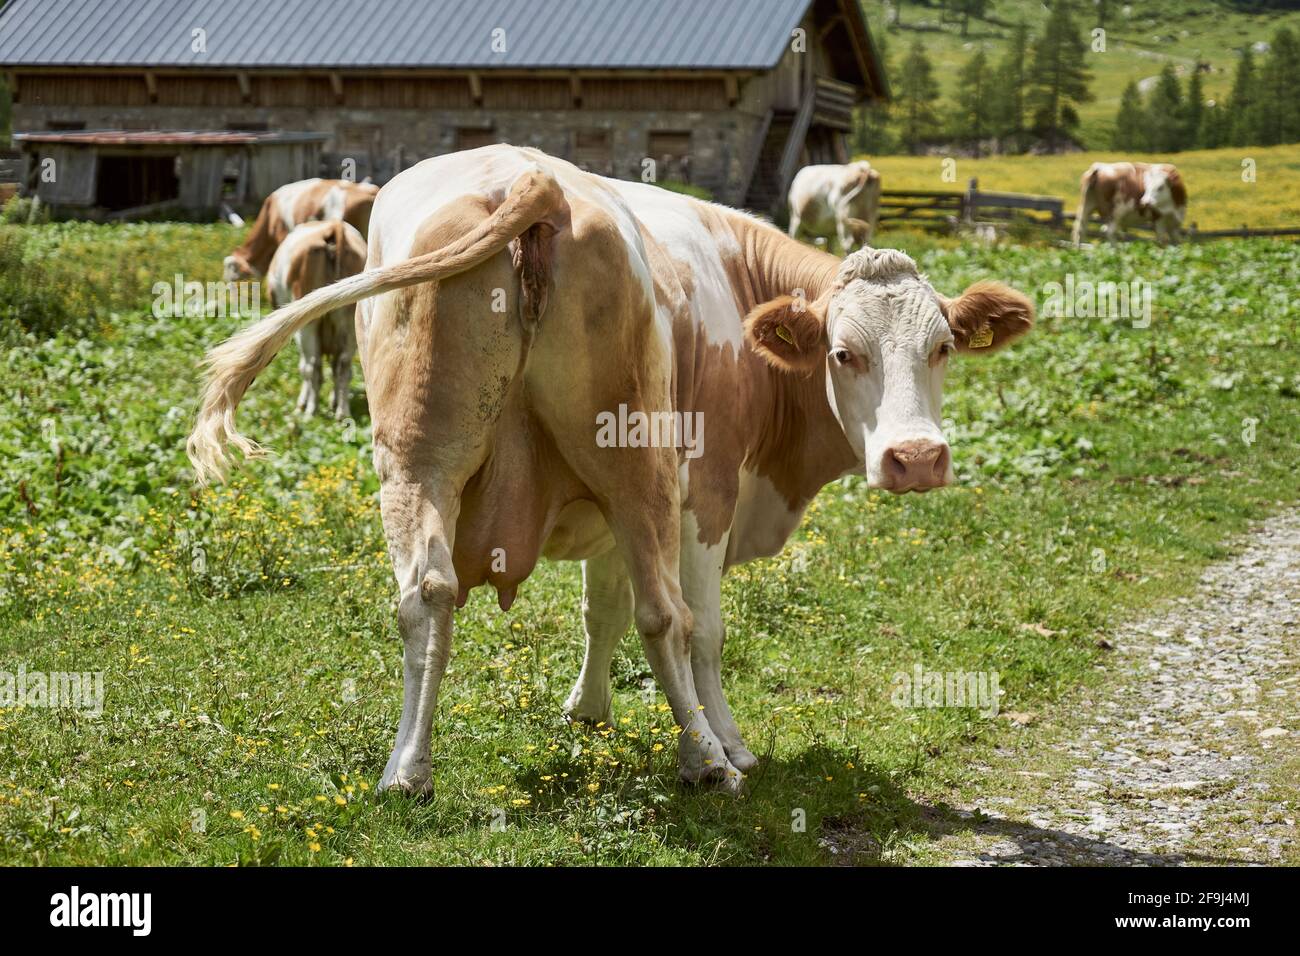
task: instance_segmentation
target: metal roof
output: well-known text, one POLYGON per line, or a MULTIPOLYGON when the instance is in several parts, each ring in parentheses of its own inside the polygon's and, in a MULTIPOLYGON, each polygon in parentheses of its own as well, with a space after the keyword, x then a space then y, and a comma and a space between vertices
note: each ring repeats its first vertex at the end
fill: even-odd
POLYGON ((768 69, 776 65, 812 0, 10 0, 0 12, 0 66, 203 67, 236 68, 399 68, 768 69), (204 30, 207 51, 195 50, 194 30, 204 30))
POLYGON ((83 145, 239 145, 278 143, 324 142, 329 134, 313 132, 211 131, 166 130, 155 131, 95 130, 91 131, 50 131, 14 133, 12 138, 17 142, 32 142, 83 145))

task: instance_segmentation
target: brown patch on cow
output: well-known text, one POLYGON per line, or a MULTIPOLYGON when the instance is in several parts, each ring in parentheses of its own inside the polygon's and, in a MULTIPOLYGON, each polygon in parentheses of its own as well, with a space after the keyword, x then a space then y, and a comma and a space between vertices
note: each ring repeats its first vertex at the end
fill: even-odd
POLYGON ((1176 207, 1185 208, 1187 204, 1187 189, 1179 170, 1173 164, 1164 164, 1160 167, 1166 172, 1167 179, 1172 199, 1176 207))

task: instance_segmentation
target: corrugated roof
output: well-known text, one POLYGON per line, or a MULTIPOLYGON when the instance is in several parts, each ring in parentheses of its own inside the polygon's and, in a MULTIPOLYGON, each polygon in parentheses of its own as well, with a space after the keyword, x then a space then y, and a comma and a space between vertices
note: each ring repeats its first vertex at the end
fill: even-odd
POLYGON ((0 66, 206 67, 403 68, 769 69, 777 63, 812 0, 10 0, 0 12, 0 66), (193 50, 193 30, 205 30, 206 52, 193 50), (504 38, 504 52, 493 48, 494 37, 504 38))

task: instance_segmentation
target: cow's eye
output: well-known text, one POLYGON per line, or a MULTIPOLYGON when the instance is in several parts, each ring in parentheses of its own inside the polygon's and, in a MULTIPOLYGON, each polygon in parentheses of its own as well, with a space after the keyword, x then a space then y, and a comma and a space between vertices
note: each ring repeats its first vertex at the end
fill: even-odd
POLYGON ((842 348, 833 349, 832 355, 839 364, 844 365, 850 364, 853 358, 852 354, 848 349, 842 348))
POLYGON ((953 351, 955 347, 953 342, 949 341, 941 343, 937 346, 932 354, 930 361, 931 366, 936 365, 940 362, 946 360, 953 351))

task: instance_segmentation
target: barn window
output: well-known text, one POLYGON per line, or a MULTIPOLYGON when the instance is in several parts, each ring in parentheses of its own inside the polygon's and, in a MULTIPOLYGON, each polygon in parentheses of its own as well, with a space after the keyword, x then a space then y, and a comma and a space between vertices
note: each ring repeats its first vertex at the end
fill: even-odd
POLYGON ((269 123, 265 121, 238 121, 228 123, 226 127, 228 130, 235 131, 264 132, 269 130, 269 123))
POLYGON ((477 127, 457 127, 456 132, 456 150, 463 150, 473 149, 498 143, 498 138, 495 130, 491 128, 477 127))
POLYGON ((51 131, 81 131, 86 129, 86 125, 85 121, 71 120, 50 120, 47 124, 47 128, 51 131))
POLYGON ((656 163, 656 178, 661 181, 672 180, 690 183, 691 131, 653 131, 648 134, 648 146, 647 155, 656 163))
POLYGON ((607 129, 588 129, 574 131, 573 163, 586 171, 608 176, 613 176, 613 163, 612 132, 607 129))

